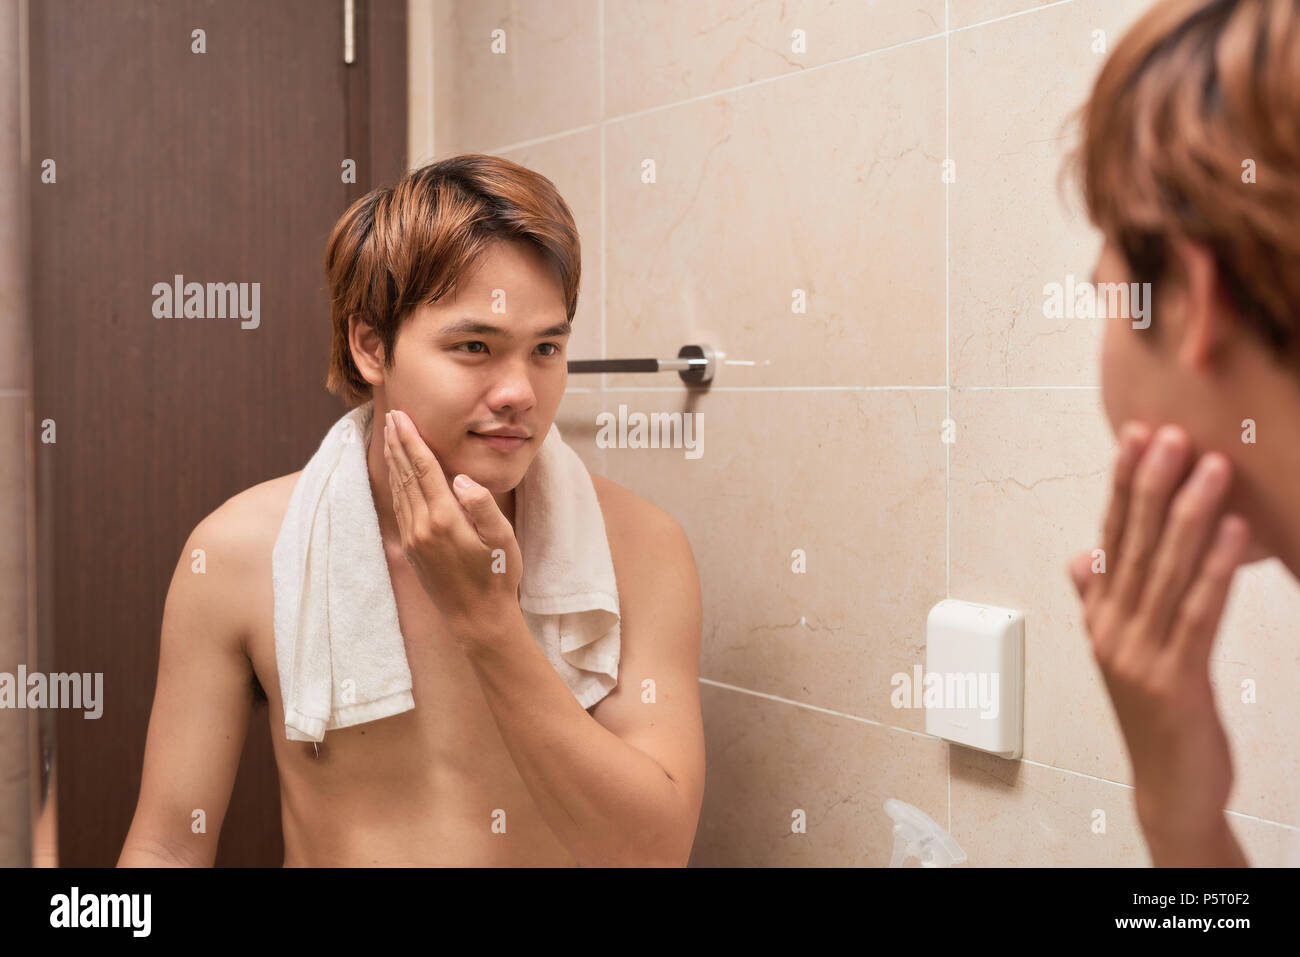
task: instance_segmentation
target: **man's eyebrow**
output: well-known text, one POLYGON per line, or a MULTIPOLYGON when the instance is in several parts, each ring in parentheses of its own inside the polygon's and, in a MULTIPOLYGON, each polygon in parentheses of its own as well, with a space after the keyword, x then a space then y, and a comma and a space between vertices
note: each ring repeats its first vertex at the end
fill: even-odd
MULTIPOLYGON (((504 328, 493 325, 471 317, 465 317, 443 327, 442 334, 447 335, 474 334, 479 335, 493 335, 500 336, 508 340, 514 338, 511 332, 504 328)), ((535 334, 537 338, 567 336, 571 334, 572 320, 567 320, 539 331, 535 334)))

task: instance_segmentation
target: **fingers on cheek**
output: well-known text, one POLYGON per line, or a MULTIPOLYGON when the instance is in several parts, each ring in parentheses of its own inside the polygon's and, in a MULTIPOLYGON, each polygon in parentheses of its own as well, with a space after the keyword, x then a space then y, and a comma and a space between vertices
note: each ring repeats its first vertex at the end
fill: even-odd
POLYGON ((402 491, 393 469, 390 469, 390 489, 392 497, 393 511, 400 529, 404 529, 406 522, 406 509, 402 491))
POLYGON ((1094 624, 1089 628, 1090 646, 1095 662, 1104 672, 1112 658, 1113 645, 1110 635, 1102 630, 1096 625, 1094 616, 1094 624))
POLYGON ((1095 659, 1102 669, 1108 671, 1114 667, 1117 656, 1127 643, 1124 629, 1118 626, 1114 619, 1112 609, 1104 608, 1091 609, 1089 631, 1092 638, 1092 647, 1095 659))
POLYGON ((396 509, 399 503, 399 486, 395 469, 390 459, 389 463, 388 474, 390 488, 393 498, 393 503, 396 509))
POLYGON ((1125 474, 1131 477, 1138 463, 1144 456, 1150 444, 1151 435, 1149 431, 1135 428, 1130 428, 1127 432, 1122 443, 1122 456, 1125 474))
POLYGON ((1205 573, 1212 576, 1228 577, 1244 557, 1249 545, 1250 531, 1248 524, 1239 516, 1225 514, 1213 528, 1206 563, 1205 573))
POLYGON ((1122 492, 1127 494, 1130 490, 1139 466, 1146 457, 1148 443, 1141 441, 1130 432, 1122 442, 1116 470, 1117 485, 1122 492))

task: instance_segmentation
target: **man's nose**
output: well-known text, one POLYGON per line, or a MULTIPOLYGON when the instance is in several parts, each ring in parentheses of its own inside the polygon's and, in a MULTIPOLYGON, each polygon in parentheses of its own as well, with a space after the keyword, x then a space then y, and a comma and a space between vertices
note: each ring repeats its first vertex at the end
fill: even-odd
POLYGON ((507 406, 517 410, 530 408, 535 403, 535 393, 532 387, 528 369, 525 363, 512 363, 506 363, 499 379, 494 385, 490 403, 494 408, 507 406))

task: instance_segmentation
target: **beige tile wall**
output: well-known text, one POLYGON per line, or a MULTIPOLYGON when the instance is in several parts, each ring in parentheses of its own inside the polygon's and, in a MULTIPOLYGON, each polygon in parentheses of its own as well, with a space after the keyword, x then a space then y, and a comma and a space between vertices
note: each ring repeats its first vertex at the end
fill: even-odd
MULTIPOLYGON (((570 358, 674 355, 683 343, 712 342, 727 353, 714 389, 688 399, 673 374, 572 377, 558 424, 589 466, 663 506, 682 522, 694 544, 705 594, 702 694, 710 767, 693 865, 887 865, 892 842, 885 798, 911 802, 952 831, 974 865, 1150 865, 1134 813, 1126 750, 1090 652, 1064 562, 1098 533, 1114 446, 1097 389, 1098 323, 1044 319, 1042 285, 1089 276, 1099 237, 1055 189, 1071 110, 1081 103, 1109 46, 1145 5, 1138 0, 864 0, 860 2, 635 0, 412 0, 412 163, 473 151, 501 154, 550 176, 572 207, 583 238, 584 275, 570 358), (1024 759, 1010 762, 924 735, 922 713, 890 706, 891 676, 924 662, 924 614, 945 596, 1022 608, 1027 613, 1024 759), (679 450, 601 450, 593 444, 595 414, 628 410, 703 412, 705 455, 692 461, 679 450), (492 30, 505 30, 506 54, 491 53, 492 30), (955 443, 940 441, 944 418, 955 421, 955 443), (806 574, 791 571, 796 548, 807 554, 806 574), (941 179, 945 157, 956 163, 951 185, 941 179), (792 311, 794 289, 806 295, 806 312, 792 311), (797 812, 807 815, 807 833, 791 832, 797 812)), ((1299 829, 1300 643, 1288 625, 1300 614, 1300 590, 1276 561, 1238 575, 1212 665, 1238 774, 1229 805, 1234 829, 1254 864, 1277 865, 1299 829), (1245 678, 1258 683, 1258 704, 1239 703, 1245 678)))

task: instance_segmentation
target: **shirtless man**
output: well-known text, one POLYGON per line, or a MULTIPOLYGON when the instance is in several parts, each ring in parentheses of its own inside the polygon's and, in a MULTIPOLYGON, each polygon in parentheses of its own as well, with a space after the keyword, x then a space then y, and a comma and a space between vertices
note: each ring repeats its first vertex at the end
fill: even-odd
MULTIPOLYGON (((548 180, 494 157, 460 157, 407 174, 394 190, 377 190, 347 211, 331 238, 327 265, 336 315, 330 388, 343 383, 354 402, 369 387, 376 411, 366 460, 413 683, 414 710, 328 732, 320 744, 287 740, 274 643, 271 553, 299 472, 273 479, 234 496, 199 523, 184 546, 165 604, 157 688, 148 733, 141 792, 118 866, 212 866, 254 701, 255 681, 264 691, 280 784, 285 866, 461 865, 474 866, 684 866, 689 858, 702 801, 705 757, 698 689, 701 607, 698 575, 687 536, 667 512, 598 475, 591 476, 604 518, 621 601, 621 651, 616 688, 585 712, 527 632, 512 587, 513 609, 480 613, 473 629, 432 599, 401 517, 401 470, 385 452, 385 412, 401 409, 404 455, 425 455, 450 502, 452 479, 463 472, 491 491, 500 531, 512 535, 515 491, 550 428, 567 382, 565 348, 577 290, 576 229, 548 180), (419 235, 412 222, 480 242, 479 253, 443 266, 463 269, 453 292, 404 316, 388 348, 344 285, 371 253, 366 233, 419 235), (561 276, 535 242, 484 236, 448 211, 494 215, 482 196, 506 178, 528 212, 574 242, 561 276), (473 433, 500 428, 520 429, 529 436, 518 449, 503 449, 473 433), (206 574, 192 574, 190 555, 205 549, 206 574), (655 702, 642 701, 644 679, 654 679, 655 702), (206 833, 191 829, 199 808, 206 816, 206 833), (504 315, 490 306, 506 292, 504 315)), ((391 304, 370 302, 368 315, 391 314, 391 304)), ((473 595, 468 574, 450 583, 473 595)))
POLYGON ((1300 233, 1294 228, 1300 212, 1300 85, 1300 7, 1292 0, 1159 0, 1140 17, 1110 54, 1084 112, 1084 139, 1073 163, 1081 176, 1090 217, 1105 238, 1092 281, 1109 290, 1148 282, 1147 314, 1139 319, 1126 301, 1105 327, 1101 368, 1103 408, 1120 444, 1100 542, 1073 555, 1066 567, 1081 600, 1089 639, 1122 730, 1130 761, 1136 814, 1155 866, 1249 866, 1225 813, 1234 785, 1233 759, 1211 680, 1212 648, 1237 567, 1274 556, 1297 579, 1300 570, 1300 233))

